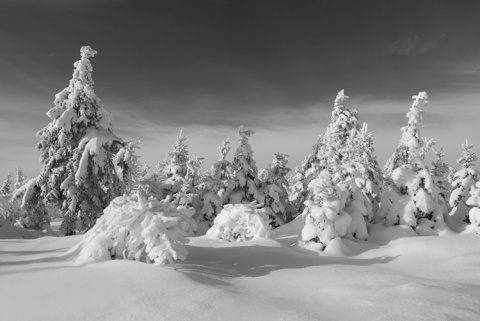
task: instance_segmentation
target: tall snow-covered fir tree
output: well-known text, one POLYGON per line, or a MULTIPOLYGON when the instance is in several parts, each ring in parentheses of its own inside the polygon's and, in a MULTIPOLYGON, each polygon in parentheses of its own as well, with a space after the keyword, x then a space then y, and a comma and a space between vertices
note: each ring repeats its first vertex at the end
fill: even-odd
POLYGON ((420 235, 437 235, 446 228, 443 218, 443 211, 438 199, 439 191, 435 185, 429 170, 425 163, 425 154, 433 148, 434 141, 423 138, 420 132, 420 128, 424 123, 423 117, 425 112, 424 108, 428 102, 428 96, 426 92, 421 92, 413 97, 412 106, 407 114, 408 124, 401 129, 402 135, 399 145, 385 167, 385 176, 388 183, 383 192, 381 206, 375 218, 377 222, 383 222, 386 226, 397 225, 409 225, 420 235))
POLYGON ((204 234, 213 224, 214 218, 222 211, 224 203, 228 202, 228 196, 226 192, 229 181, 232 178, 231 163, 225 158, 231 149, 229 138, 225 139, 227 140, 222 141, 222 145, 219 149, 220 157, 204 175, 204 180, 202 184, 203 193, 203 201, 202 214, 199 220, 199 234, 204 234))
POLYGON ((13 192, 13 188, 12 175, 8 172, 2 185, 0 188, 0 194, 7 195, 13 192))
POLYGON ((311 154, 305 159, 301 170, 297 171, 295 183, 292 186, 289 198, 296 207, 298 211, 303 211, 304 205, 301 201, 314 199, 314 195, 309 194, 308 189, 309 182, 318 177, 321 171, 329 166, 344 165, 354 167, 355 171, 346 171, 351 174, 355 172, 357 185, 372 204, 374 209, 378 206, 382 181, 380 169, 374 153, 372 136, 368 129, 367 125, 360 126, 358 122, 358 113, 355 109, 351 110, 346 107, 346 103, 349 98, 342 89, 337 95, 334 102, 334 106, 331 117, 331 122, 326 130, 324 135, 319 138, 319 142, 313 146, 313 151, 316 155, 311 154))
POLYGON ((41 153, 40 160, 42 167, 40 174, 29 184, 24 185, 23 191, 15 195, 23 198, 22 204, 27 207, 37 206, 41 203, 48 203, 62 209, 64 213, 64 218, 60 230, 63 235, 72 235, 78 231, 83 232, 92 227, 113 198, 124 193, 124 184, 118 176, 114 161, 116 155, 125 145, 122 139, 113 133, 112 122, 112 115, 103 108, 93 89, 92 68, 89 58, 93 57, 97 52, 88 46, 81 47, 81 59, 74 64, 75 69, 68 86, 56 95, 54 102, 55 106, 46 113, 52 121, 36 135, 41 137, 36 149, 41 153))
POLYGON ((264 182, 265 204, 265 212, 269 217, 273 228, 277 227, 292 220, 294 210, 288 199, 288 192, 289 185, 286 176, 291 169, 287 167, 288 159, 288 155, 283 153, 275 153, 275 157, 269 167, 269 168, 264 171, 264 176, 260 179, 264 182))
POLYGON ((236 150, 232 163, 232 178, 229 183, 227 190, 227 194, 229 197, 229 203, 234 204, 250 203, 256 201, 259 203, 264 203, 265 199, 263 192, 260 188, 260 182, 257 177, 258 171, 256 164, 253 158, 253 151, 249 143, 249 137, 256 132, 255 131, 245 129, 244 125, 240 125, 238 134, 239 138, 239 145, 236 150))
MULTIPOLYGON (((462 146, 463 150, 460 157, 457 162, 463 167, 453 174, 452 191, 450 196, 449 203, 452 208, 449 214, 450 218, 457 222, 464 221, 469 222, 469 216, 470 206, 467 205, 466 202, 470 195, 470 190, 478 180, 479 176, 479 172, 473 168, 474 162, 478 159, 473 151, 473 144, 469 144, 467 140, 462 146)), ((453 221, 450 225, 454 225, 453 221)))

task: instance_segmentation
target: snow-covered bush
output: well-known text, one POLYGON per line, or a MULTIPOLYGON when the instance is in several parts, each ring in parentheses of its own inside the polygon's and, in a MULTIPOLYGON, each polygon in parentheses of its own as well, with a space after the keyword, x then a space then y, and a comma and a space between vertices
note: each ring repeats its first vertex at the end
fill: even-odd
POLYGON ((184 246, 189 241, 185 237, 188 233, 189 225, 188 221, 191 215, 191 211, 176 207, 167 199, 161 201, 155 200, 147 200, 142 197, 135 196, 129 197, 124 196, 115 198, 105 210, 103 215, 97 222, 93 228, 84 235, 83 246, 81 257, 92 260, 110 258, 121 258, 151 263, 162 266, 166 263, 173 264, 175 260, 185 260, 188 252, 184 246), (109 257, 104 257, 107 252, 109 257))
POLYGON ((450 196, 449 203, 452 208, 449 214, 451 218, 457 221, 469 221, 469 213, 470 207, 465 203, 470 194, 470 189, 478 180, 479 172, 472 168, 477 158, 475 154, 472 150, 474 146, 467 141, 462 145, 463 149, 461 156, 457 161, 463 167, 453 174, 452 189, 450 196))
POLYGON ((251 240, 252 238, 257 237, 269 238, 273 237, 273 232, 271 229, 269 218, 265 213, 265 209, 259 209, 253 204, 226 204, 223 209, 216 217, 214 221, 214 225, 207 231, 207 235, 230 242, 235 242, 251 240))
POLYGON ((54 107, 46 113, 52 121, 36 135, 41 137, 36 149, 41 153, 40 160, 42 167, 40 174, 34 181, 29 181, 22 190, 16 193, 17 198, 22 198, 22 206, 31 209, 49 204, 62 209, 65 214, 60 230, 63 235, 72 235, 77 231, 84 232, 93 226, 97 218, 107 206, 112 199, 124 193, 124 185, 116 170, 114 162, 115 156, 124 145, 123 141, 113 133, 112 122, 112 115, 102 107, 93 89, 92 68, 89 58, 93 57, 97 52, 91 48, 86 46, 81 48, 81 59, 74 64, 75 70, 68 86, 55 96, 54 107))
POLYGON ((15 226, 20 227, 41 230, 49 230, 50 219, 48 212, 43 202, 39 198, 41 197, 40 188, 37 183, 37 179, 33 178, 22 186, 15 190, 9 203, 10 219, 15 218, 16 220, 15 226), (13 204, 14 200, 18 200, 22 199, 19 207, 13 204))

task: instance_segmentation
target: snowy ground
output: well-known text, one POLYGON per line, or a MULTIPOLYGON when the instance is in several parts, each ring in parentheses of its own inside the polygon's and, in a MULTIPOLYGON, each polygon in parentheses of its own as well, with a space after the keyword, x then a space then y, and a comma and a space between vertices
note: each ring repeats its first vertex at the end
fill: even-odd
POLYGON ((81 240, 81 236, 59 238, 49 236, 36 239, 0 239, 0 296, 2 320, 191 320, 480 320, 480 235, 472 234, 438 237, 418 237, 407 227, 384 228, 376 226, 370 229, 371 239, 367 242, 356 242, 337 239, 321 254, 294 246, 303 223, 300 218, 276 230, 276 240, 261 239, 234 244, 205 237, 191 238, 188 246, 189 254, 187 260, 177 264, 177 269, 159 267, 138 262, 118 260, 80 265, 76 263, 78 251, 67 251, 81 240))

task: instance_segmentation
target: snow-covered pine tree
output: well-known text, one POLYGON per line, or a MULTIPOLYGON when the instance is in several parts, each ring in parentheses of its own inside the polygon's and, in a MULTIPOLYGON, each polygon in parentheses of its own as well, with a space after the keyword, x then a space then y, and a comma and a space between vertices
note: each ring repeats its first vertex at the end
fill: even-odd
MULTIPOLYGON (((305 157, 300 168, 296 167, 295 172, 289 192, 289 201, 295 209, 297 213, 301 213, 305 206, 304 201, 308 199, 308 185, 312 179, 314 179, 325 166, 318 157, 320 150, 324 148, 323 143, 322 136, 320 135, 317 141, 317 143, 312 146, 312 153, 305 157)), ((322 151, 320 154, 325 155, 322 151)))
POLYGON ((432 149, 436 156, 436 160, 432 163, 432 167, 430 171, 433 181, 438 189, 438 200, 444 214, 445 216, 449 211, 448 201, 450 197, 451 190, 448 182, 447 175, 449 170, 449 166, 442 160, 445 155, 443 151, 443 146, 438 151, 432 147, 432 149))
POLYGON ((0 189, 0 194, 7 195, 13 192, 12 179, 12 175, 8 172, 2 185, 0 189))
POLYGON ((12 192, 17 189, 19 188, 26 183, 26 178, 24 174, 23 175, 23 171, 20 167, 16 169, 15 176, 15 181, 12 192))
POLYGON ((286 176, 291 169, 287 167, 288 159, 288 155, 283 153, 275 153, 275 157, 269 167, 264 173, 263 177, 265 196, 265 213, 270 217, 272 227, 275 228, 292 220, 293 218, 294 209, 288 201, 288 193, 287 191, 289 187, 286 176))
POLYGON ((229 203, 234 204, 249 204, 254 201, 260 203, 264 203, 265 199, 263 192, 260 188, 260 182, 257 177, 258 172, 255 161, 253 159, 253 151, 248 141, 250 136, 256 132, 252 130, 246 130, 244 126, 240 125, 238 134, 240 146, 239 144, 232 162, 232 179, 230 179, 226 192, 229 197, 229 203))
POLYGON ((434 142, 423 138, 420 132, 420 128, 423 124, 424 108, 428 102, 428 96, 426 92, 421 92, 413 97, 413 102, 412 106, 407 114, 408 124, 401 129, 402 135, 399 145, 387 164, 385 172, 387 183, 382 195, 381 207, 377 213, 375 220, 388 226, 397 225, 409 225, 420 235, 435 235, 445 228, 442 210, 438 200, 438 193, 425 161, 425 154, 430 150, 434 142))
POLYGON ((202 183, 203 195, 203 203, 202 214, 199 219, 199 228, 197 234, 200 235, 204 234, 213 224, 214 219, 222 210, 224 205, 228 200, 228 196, 226 192, 229 180, 232 178, 231 163, 226 158, 227 155, 231 148, 229 138, 225 139, 227 140, 222 141, 222 145, 219 149, 220 157, 204 175, 204 182, 202 183))
POLYGON ((115 155, 124 147, 124 141, 113 133, 112 122, 112 115, 102 107, 93 89, 92 68, 89 58, 93 57, 97 52, 88 46, 84 46, 80 49, 81 59, 74 64, 75 69, 69 85, 55 96, 54 107, 46 113, 52 121, 36 134, 41 138, 36 148, 41 152, 40 161, 43 166, 38 177, 23 186, 23 190, 15 196, 23 198, 22 204, 26 207, 36 207, 43 203, 48 203, 62 209, 65 214, 60 230, 63 235, 72 235, 77 231, 84 232, 93 226, 96 220, 114 197, 122 194, 124 190, 124 184, 117 174, 114 162, 115 155))
POLYGON ((464 221, 468 223, 469 219, 468 215, 470 208, 466 202, 470 195, 470 190, 478 180, 479 176, 479 172, 473 168, 474 162, 478 159, 473 151, 473 144, 469 144, 467 139, 462 146, 463 150, 460 157, 457 162, 463 167, 453 174, 452 191, 450 196, 449 203, 452 208, 449 214, 450 219, 459 222, 464 221))
POLYGON ((187 138, 183 134, 181 130, 173 147, 173 150, 167 153, 164 160, 158 164, 154 174, 156 182, 161 182, 162 186, 161 188, 163 195, 157 198, 161 199, 168 195, 172 195, 180 191, 182 186, 184 183, 184 179, 187 173, 187 163, 190 159, 188 150, 185 142, 187 138))

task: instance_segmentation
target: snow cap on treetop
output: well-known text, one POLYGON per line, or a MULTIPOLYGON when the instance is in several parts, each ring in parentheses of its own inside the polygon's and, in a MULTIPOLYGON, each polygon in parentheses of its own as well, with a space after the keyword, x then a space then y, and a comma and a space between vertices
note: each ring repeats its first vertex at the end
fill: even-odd
POLYGON ((428 102, 428 94, 425 92, 419 92, 419 94, 417 95, 412 96, 412 98, 414 101, 412 105, 412 107, 418 108, 426 106, 426 105, 428 102))
POLYGON ((337 107, 344 106, 344 105, 346 101, 349 97, 344 94, 344 89, 342 89, 337 95, 334 103, 334 107, 337 107))
POLYGON ((80 50, 82 59, 87 59, 94 56, 96 53, 97 55, 97 51, 93 49, 89 46, 82 46, 80 50))

